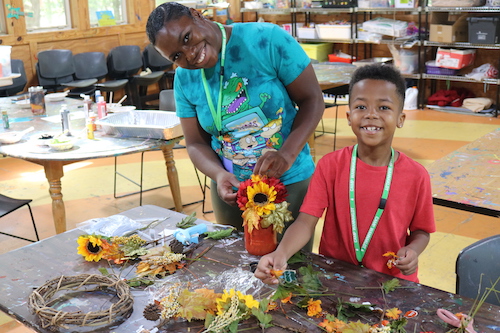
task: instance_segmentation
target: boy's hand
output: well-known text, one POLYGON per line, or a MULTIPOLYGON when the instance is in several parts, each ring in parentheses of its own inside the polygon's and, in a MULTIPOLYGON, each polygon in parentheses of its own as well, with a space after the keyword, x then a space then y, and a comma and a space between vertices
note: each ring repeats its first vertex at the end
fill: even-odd
POLYGON ((279 282, 278 278, 272 274, 271 270, 279 271, 285 270, 287 266, 287 260, 285 257, 278 255, 276 251, 262 257, 259 262, 256 270, 254 275, 265 283, 268 284, 278 284, 279 282))
POLYGON ((399 257, 396 263, 396 267, 405 275, 409 275, 415 273, 418 267, 418 256, 417 252, 409 247, 407 246, 400 249, 397 254, 399 257))

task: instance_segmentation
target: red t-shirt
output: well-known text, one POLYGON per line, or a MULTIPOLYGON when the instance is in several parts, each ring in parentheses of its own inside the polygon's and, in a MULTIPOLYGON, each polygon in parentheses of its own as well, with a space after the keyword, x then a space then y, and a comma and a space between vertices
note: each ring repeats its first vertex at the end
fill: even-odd
MULTIPOLYGON (((401 278, 418 282, 417 272, 411 275, 404 275, 396 268, 389 269, 386 264, 388 259, 382 255, 389 251, 396 252, 407 244, 408 231, 422 230, 431 233, 435 231, 435 227, 430 180, 428 173, 424 167, 401 152, 395 164, 392 181, 385 208, 362 262, 365 267, 401 278)), ((353 146, 326 154, 318 163, 300 211, 320 218, 326 208, 326 215, 319 250, 320 254, 358 265, 355 253, 349 207, 349 171, 353 146)), ((371 166, 358 159, 356 172, 355 196, 359 241, 361 247, 379 205, 388 166, 379 167, 371 166)))

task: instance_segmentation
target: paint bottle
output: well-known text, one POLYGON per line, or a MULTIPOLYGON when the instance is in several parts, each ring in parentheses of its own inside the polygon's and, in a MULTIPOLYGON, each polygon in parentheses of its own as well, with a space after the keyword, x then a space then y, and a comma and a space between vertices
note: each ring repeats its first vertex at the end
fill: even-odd
POLYGON ((107 115, 106 107, 106 103, 104 99, 104 96, 100 96, 98 97, 97 108, 97 113, 98 119, 101 119, 107 115))
POLYGON ((7 111, 2 111, 2 120, 4 129, 9 129, 10 127, 9 117, 8 116, 7 111))
POLYGON ((62 132, 67 136, 71 136, 70 125, 70 121, 69 110, 67 109, 67 105, 63 105, 60 110, 62 127, 62 132))
POLYGON ((84 111, 85 119, 88 119, 90 113, 92 109, 92 100, 91 100, 89 95, 82 94, 80 95, 83 99, 83 107, 84 111))
MULTIPOLYGON (((89 113, 89 116, 86 120, 87 138, 92 140, 95 139, 94 133, 95 129, 95 115, 91 116, 89 113)), ((92 113, 93 115, 93 112, 92 113)))
POLYGON ((92 125, 93 132, 97 130, 96 119, 97 118, 95 112, 91 111, 90 110, 89 117, 89 121, 92 125))

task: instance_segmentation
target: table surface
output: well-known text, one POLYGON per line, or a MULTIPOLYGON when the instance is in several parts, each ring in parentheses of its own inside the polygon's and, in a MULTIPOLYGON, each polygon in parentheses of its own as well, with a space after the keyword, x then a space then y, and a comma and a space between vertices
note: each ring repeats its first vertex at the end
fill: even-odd
POLYGON ((459 209, 500 217, 500 129, 497 129, 447 155, 428 166, 428 170, 431 176, 432 190, 435 203, 459 209))
POLYGON ((313 64, 313 68, 316 74, 317 78, 322 90, 325 90, 337 87, 342 85, 349 84, 352 74, 357 67, 353 65, 346 63, 319 63, 317 64, 313 64))
MULTIPOLYGON (((323 309, 335 314, 335 306, 339 299, 350 302, 369 302, 382 308, 396 307, 404 312, 415 309, 419 313, 417 317, 408 319, 407 332, 433 331, 439 333, 451 329, 436 317, 437 308, 445 308, 455 313, 459 312, 468 313, 472 306, 473 300, 404 280, 400 280, 402 287, 385 295, 385 301, 380 290, 380 284, 394 277, 339 261, 312 254, 307 254, 308 259, 326 289, 322 292, 333 296, 321 296, 323 309)), ((38 332, 50 332, 41 327, 36 317, 28 310, 27 301, 31 291, 49 280, 59 277, 87 273, 100 274, 97 268, 104 267, 112 271, 119 271, 118 265, 112 270, 106 262, 86 262, 77 252, 77 238, 84 232, 75 229, 7 253, 0 256, 0 309, 38 332)), ((185 270, 180 270, 153 285, 159 287, 162 282, 168 284, 178 280, 220 281, 225 273, 238 270, 247 286, 249 279, 259 293, 253 296, 257 298, 275 288, 263 285, 249 273, 249 264, 259 259, 245 252, 241 238, 216 241, 212 240, 203 240, 195 253, 210 249, 200 260, 193 263, 185 270)), ((102 329, 92 328, 91 332, 100 332, 133 333, 142 325, 149 330, 159 323, 145 320, 142 315, 145 306, 152 301, 151 294, 146 290, 136 288, 131 291, 134 299, 134 311, 128 319, 115 327, 102 329)), ((175 225, 186 215, 155 206, 147 205, 121 213, 124 215, 145 224, 157 219, 168 217, 161 225, 154 227, 156 231, 166 228, 175 229, 175 225)), ((282 310, 272 312, 274 321, 307 332, 322 332, 313 322, 319 323, 322 319, 309 317, 295 305, 284 304, 282 310)), ((484 304, 473 320, 477 332, 496 332, 500 321, 500 307, 484 304)), ((194 331, 201 331, 202 323, 178 321, 163 327, 169 332, 194 331)), ((249 328, 248 332, 263 332, 256 328, 256 322, 243 323, 240 328, 249 328)), ((130 266, 121 273, 124 278, 133 277, 133 270, 130 266)), ((285 332, 286 330, 275 327, 266 330, 266 332, 285 332)), ((208 223, 210 231, 215 226, 199 219, 196 223, 208 223)), ((101 308, 107 308, 110 304, 103 304, 101 308)), ((73 331, 85 331, 83 328, 73 331)))

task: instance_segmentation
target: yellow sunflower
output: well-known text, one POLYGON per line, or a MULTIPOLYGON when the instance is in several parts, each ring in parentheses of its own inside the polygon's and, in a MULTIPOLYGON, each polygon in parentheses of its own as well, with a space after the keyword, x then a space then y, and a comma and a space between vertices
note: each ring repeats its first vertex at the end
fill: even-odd
POLYGON ((77 241, 79 245, 78 248, 78 254, 80 254, 88 261, 94 261, 96 262, 100 260, 105 252, 103 246, 107 246, 107 241, 103 239, 99 236, 91 235, 85 235, 79 237, 77 241))
POLYGON ((247 188, 247 193, 248 201, 246 204, 246 209, 252 209, 260 216, 266 215, 275 210, 275 206, 274 201, 275 201, 277 192, 274 188, 274 186, 270 186, 264 182, 260 181, 247 188))

